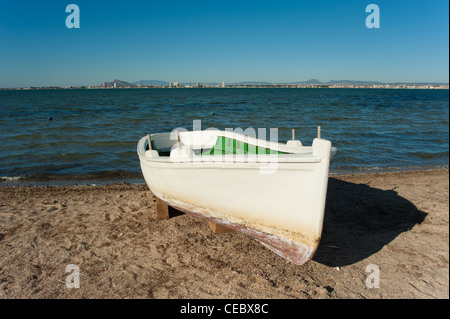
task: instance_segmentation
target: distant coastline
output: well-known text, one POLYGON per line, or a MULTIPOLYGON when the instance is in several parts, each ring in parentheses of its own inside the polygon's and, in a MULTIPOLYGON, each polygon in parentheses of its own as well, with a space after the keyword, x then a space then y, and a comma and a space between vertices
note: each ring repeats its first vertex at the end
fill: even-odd
POLYGON ((338 88, 393 89, 449 89, 449 83, 388 83, 373 81, 369 81, 335 80, 324 82, 314 79, 302 82, 280 83, 275 83, 251 81, 232 83, 202 83, 198 82, 194 83, 189 82, 185 83, 160 81, 161 80, 144 80, 132 82, 132 83, 115 79, 113 82, 105 82, 97 86, 52 86, 30 87, 0 88, 0 90, 39 90, 62 89, 128 89, 169 88, 338 88))

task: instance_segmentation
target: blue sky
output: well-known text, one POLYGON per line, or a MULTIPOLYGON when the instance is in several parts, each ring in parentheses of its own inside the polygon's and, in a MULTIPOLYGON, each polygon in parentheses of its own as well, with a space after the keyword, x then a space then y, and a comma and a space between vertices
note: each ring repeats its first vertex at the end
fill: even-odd
POLYGON ((302 81, 314 78, 323 81, 348 79, 393 82, 449 82, 449 2, 445 0, 414 0, 364 1, 358 0, 274 1, 254 0, 226 1, 90 1, 79 0, 61 1, 12 1, 0 0, 0 87, 68 85, 99 85, 103 82, 118 79, 130 82, 149 79, 182 82, 228 82, 251 81, 284 82, 302 81), (72 2, 80 7, 80 29, 68 29, 64 23, 68 14, 64 10, 72 2), (380 7, 380 29, 366 28, 366 6, 373 3, 380 7))

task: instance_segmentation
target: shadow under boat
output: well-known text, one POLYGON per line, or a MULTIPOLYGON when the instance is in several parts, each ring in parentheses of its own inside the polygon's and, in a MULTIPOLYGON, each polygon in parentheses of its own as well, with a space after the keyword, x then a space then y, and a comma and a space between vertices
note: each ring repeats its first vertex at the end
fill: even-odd
POLYGON ((384 246, 392 241, 400 234, 409 230, 414 226, 423 222, 427 214, 417 209, 415 205, 406 199, 398 195, 395 190, 383 190, 371 187, 365 184, 356 184, 330 177, 329 180, 323 228, 321 240, 313 260, 326 265, 335 267, 349 265, 365 259, 377 252, 384 246))
MULTIPOLYGON (((356 184, 329 177, 323 228, 320 244, 312 260, 328 266, 337 267, 354 264, 376 253, 402 233, 408 231, 417 224, 422 223, 428 214, 418 210, 414 204, 402 197, 394 190, 383 190, 371 187, 365 184, 356 184)), ((169 218, 176 217, 185 213, 173 207, 169 206, 169 218)))

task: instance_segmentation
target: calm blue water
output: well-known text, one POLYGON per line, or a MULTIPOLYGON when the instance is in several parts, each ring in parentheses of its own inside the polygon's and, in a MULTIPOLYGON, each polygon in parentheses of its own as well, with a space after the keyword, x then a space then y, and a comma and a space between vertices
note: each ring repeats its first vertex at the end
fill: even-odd
POLYGON ((192 128, 192 120, 202 120, 202 128, 278 128, 279 140, 284 141, 291 138, 291 129, 296 128, 296 136, 305 145, 311 145, 319 124, 322 129, 322 137, 330 140, 339 149, 330 167, 332 173, 448 167, 449 157, 449 90, 330 89, 148 89, 0 91, 0 181, 22 180, 75 179, 130 179, 141 176, 139 162, 136 152, 136 145, 139 138, 149 133, 169 131, 176 127, 192 128))

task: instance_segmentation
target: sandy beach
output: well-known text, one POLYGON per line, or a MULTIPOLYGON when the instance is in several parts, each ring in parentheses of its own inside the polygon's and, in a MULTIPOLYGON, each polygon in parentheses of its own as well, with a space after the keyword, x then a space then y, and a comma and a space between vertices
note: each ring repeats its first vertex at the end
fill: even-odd
POLYGON ((146 185, 128 185, 36 187, 30 186, 0 187, 0 298, 192 298, 196 299, 211 298, 339 299, 418 298, 449 298, 449 170, 431 170, 330 176, 323 232, 319 248, 312 261, 300 266, 289 263, 252 238, 237 232, 213 234, 206 221, 173 211, 170 220, 155 220, 155 198, 146 185), (66 283, 68 265, 76 265, 80 272, 80 288, 67 288, 66 283), (375 287, 376 280, 367 285, 367 277, 375 274, 378 268, 379 288, 375 287))

